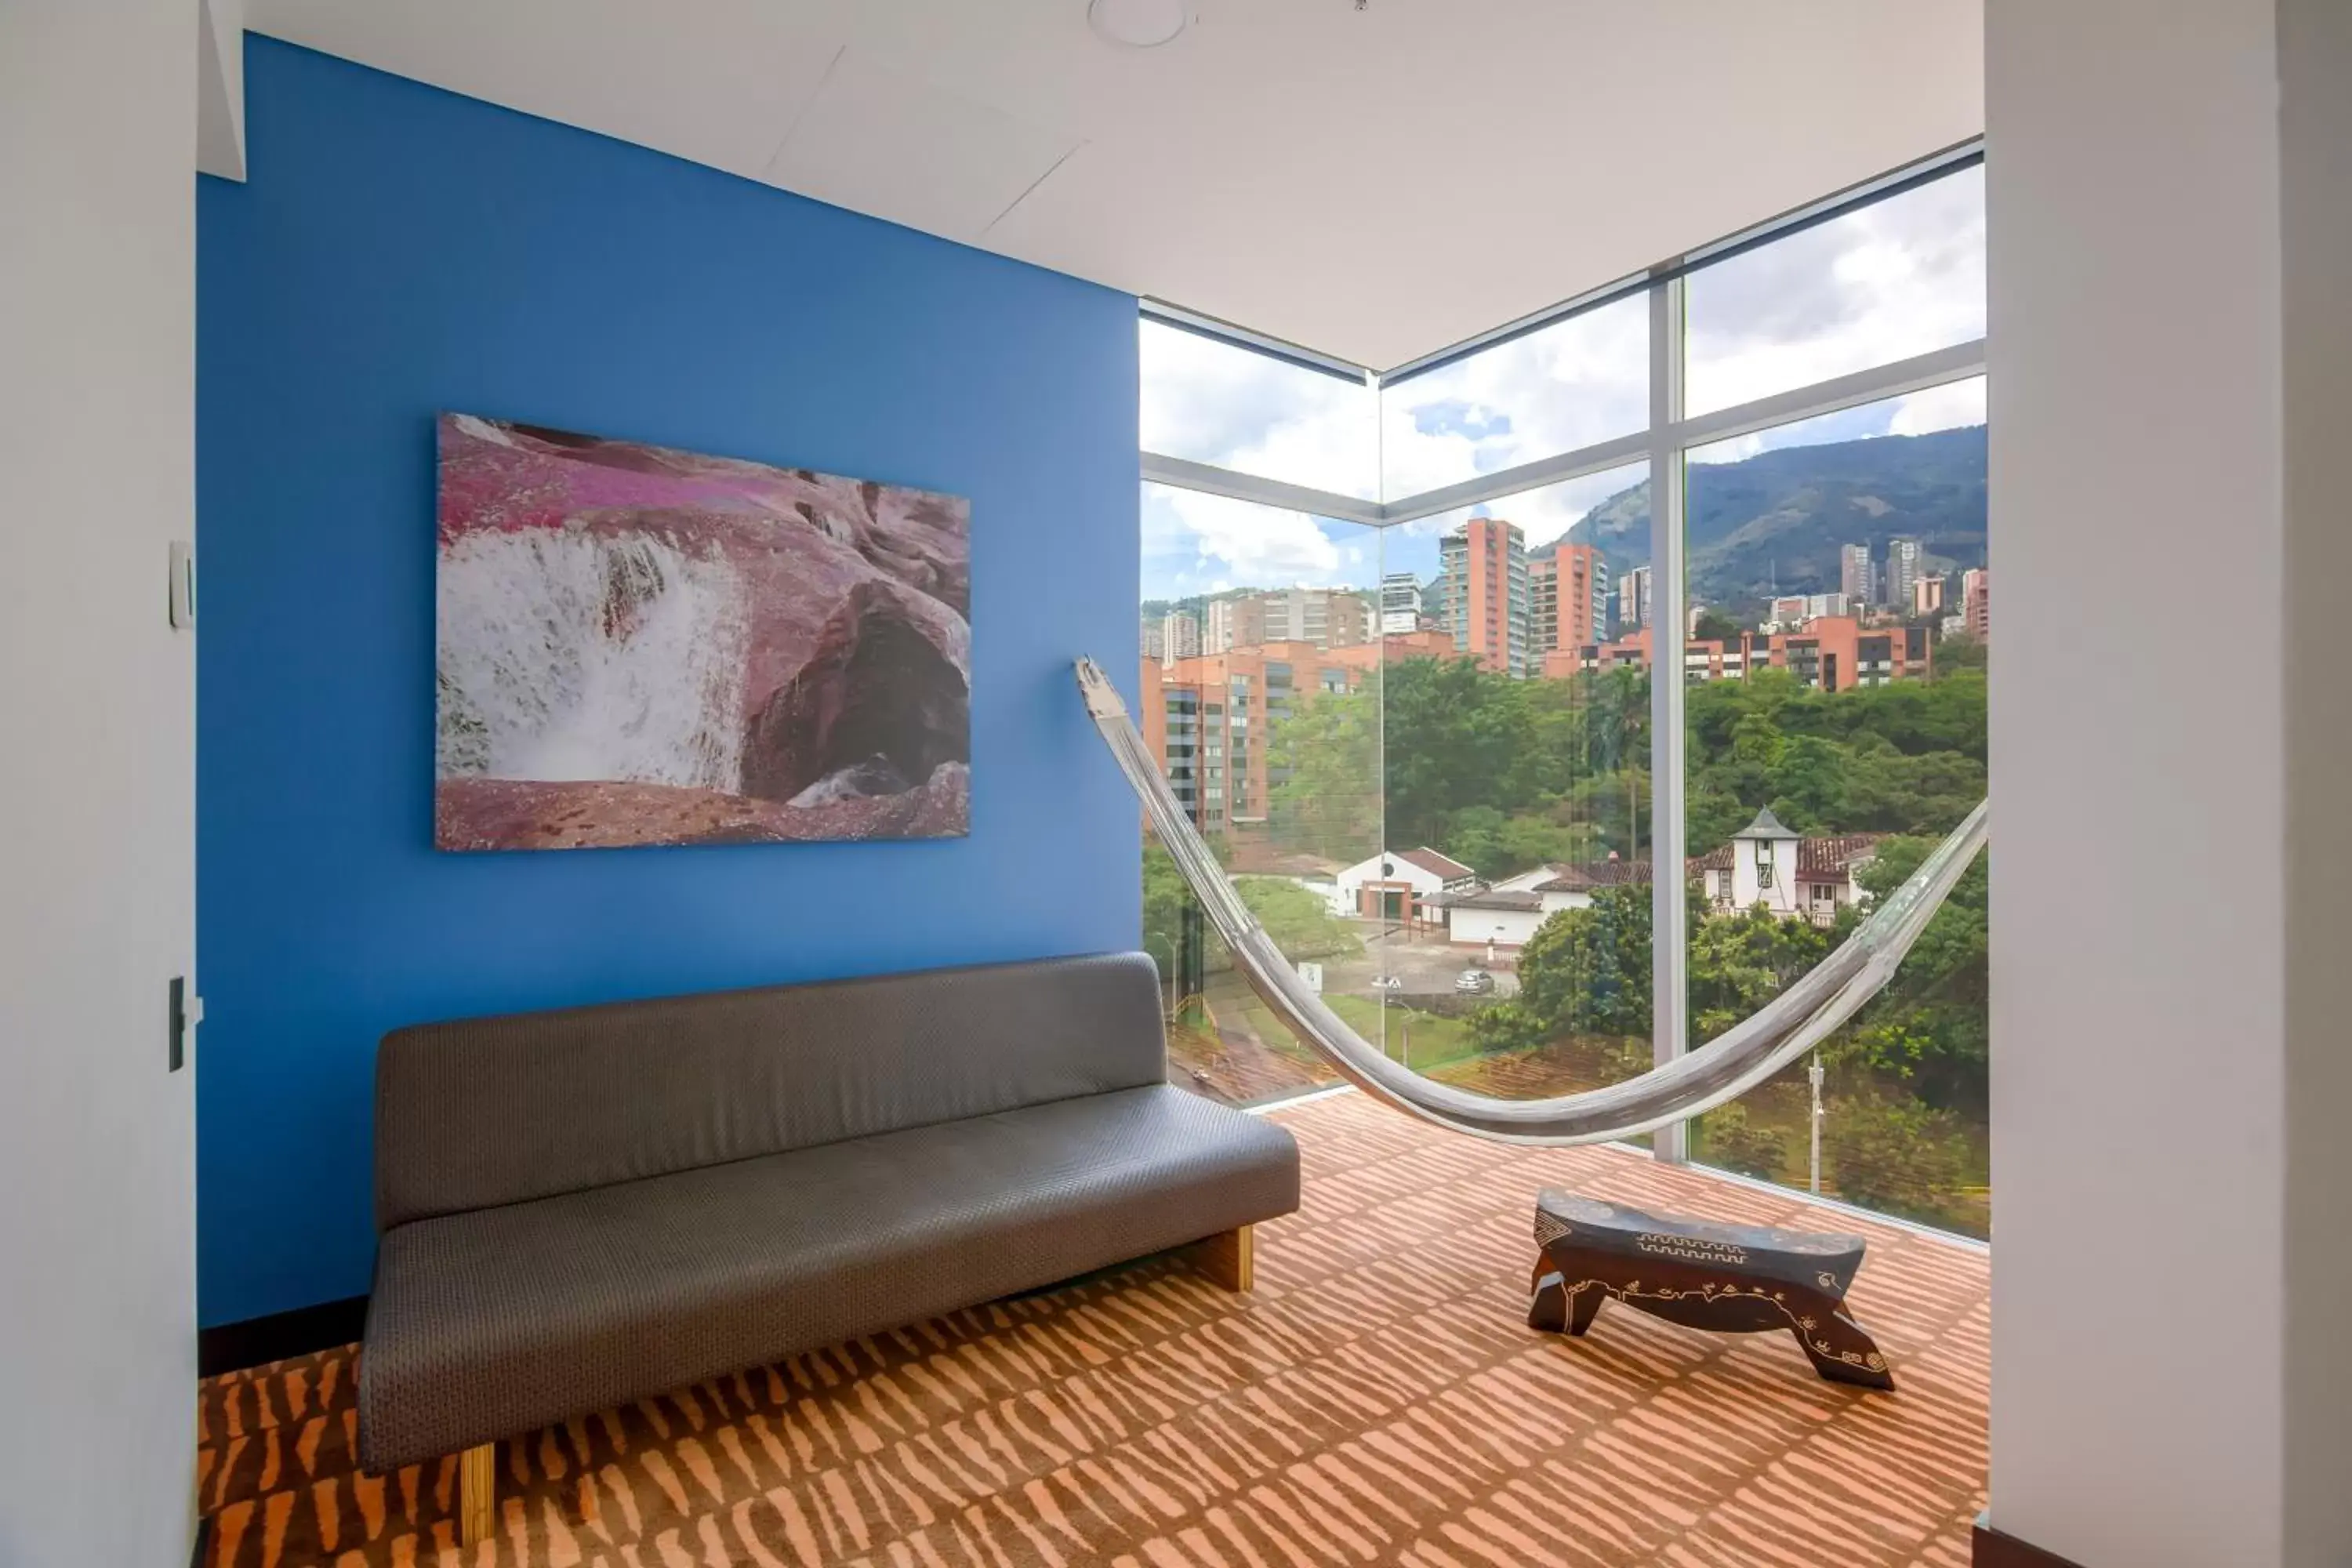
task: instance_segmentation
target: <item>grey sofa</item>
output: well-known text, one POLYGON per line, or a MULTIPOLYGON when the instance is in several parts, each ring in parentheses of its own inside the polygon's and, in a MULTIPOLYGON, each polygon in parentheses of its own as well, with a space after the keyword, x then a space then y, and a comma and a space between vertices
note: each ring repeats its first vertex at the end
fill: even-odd
POLYGON ((1145 954, 1055 960, 649 1001, 402 1028, 382 1041, 376 1079, 376 1217, 381 1237, 358 1384, 361 1462, 374 1473, 459 1453, 463 1531, 469 1542, 489 1527, 492 1443, 583 1413, 1197 1241, 1209 1271, 1245 1289, 1250 1225, 1294 1210, 1300 1194, 1297 1148, 1286 1131, 1168 1085, 1158 979, 1145 954))

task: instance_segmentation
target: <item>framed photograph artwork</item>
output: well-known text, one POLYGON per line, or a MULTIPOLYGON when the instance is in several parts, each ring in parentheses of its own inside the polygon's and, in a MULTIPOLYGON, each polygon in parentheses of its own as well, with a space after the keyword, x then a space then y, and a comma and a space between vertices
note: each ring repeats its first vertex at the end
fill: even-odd
POLYGON ((438 423, 436 842, 444 850, 483 850, 954 837, 970 831, 970 503, 956 496, 447 413, 438 423))

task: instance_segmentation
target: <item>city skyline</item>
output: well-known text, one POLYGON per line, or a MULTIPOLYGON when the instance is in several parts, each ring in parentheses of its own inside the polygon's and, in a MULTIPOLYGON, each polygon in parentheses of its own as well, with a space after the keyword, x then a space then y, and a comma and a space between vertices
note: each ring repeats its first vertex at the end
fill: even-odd
MULTIPOLYGON (((1439 571, 1425 580, 1410 572, 1385 572, 1374 586, 1344 584, 1328 587, 1240 585, 1181 599, 1142 599, 1144 651, 1154 657, 1178 657, 1180 619, 1192 626, 1192 651, 1213 653, 1283 640, 1334 647, 1430 628, 1447 632, 1468 657, 1500 655, 1499 668, 1530 674, 1546 652, 1607 642, 1646 628, 1652 619, 1652 568, 1644 563, 1613 574, 1599 548, 1564 539, 1530 550, 1518 525, 1506 518, 1471 517, 1441 541, 1439 571), (1489 619, 1511 634, 1490 646, 1484 631, 1489 619), (1472 573, 1471 562, 1496 556, 1493 573, 1472 573), (1347 635, 1326 635, 1325 626, 1345 620, 1347 635), (1564 603, 1559 584, 1564 572, 1570 585, 1564 603)), ((1987 568, 1951 563, 1943 572, 1927 569, 1932 557, 1917 537, 1896 535, 1877 552, 1866 542, 1843 544, 1838 552, 1839 589, 1808 594, 1767 595, 1740 614, 1738 607, 1692 599, 1685 614, 1693 638, 1703 613, 1729 618, 1744 631, 1785 631, 1825 616, 1939 618, 1945 631, 1985 636, 1989 591, 1987 568)))
MULTIPOLYGON (((1557 679, 1625 663, 1650 664, 1652 643, 1645 566, 1623 573, 1616 594, 1607 593, 1605 563, 1591 547, 1563 542, 1533 558, 1519 548, 1515 524, 1477 518, 1454 535, 1443 573, 1426 585, 1402 573, 1384 577, 1380 589, 1241 589, 1207 600, 1144 602, 1141 616, 1141 654, 1161 663, 1286 647, 1336 652, 1389 644, 1367 658, 1455 657, 1517 678, 1557 679), (1563 570, 1572 584, 1565 607, 1557 584, 1563 570), (1425 604, 1405 624, 1407 594, 1425 604), (1310 596, 1321 603, 1312 613, 1300 604, 1310 596), (1433 592, 1436 613, 1424 606, 1433 592)), ((1828 638, 1850 649, 1854 638, 1886 634, 1915 639, 1895 661, 1899 673, 1923 673, 1934 640, 1961 635, 1981 643, 1990 641, 1990 570, 1975 567, 1912 576, 1907 596, 1854 596, 1842 590, 1773 597, 1745 617, 1696 603, 1687 608, 1685 651, 1706 660, 1706 679, 1744 672, 1768 652, 1775 664, 1790 639, 1828 638)), ((1866 547, 1848 547, 1840 553, 1849 579, 1856 575, 1854 551, 1860 549, 1861 577, 1885 582, 1866 547)), ((1916 540, 1890 539, 1890 558, 1919 560, 1916 540)))

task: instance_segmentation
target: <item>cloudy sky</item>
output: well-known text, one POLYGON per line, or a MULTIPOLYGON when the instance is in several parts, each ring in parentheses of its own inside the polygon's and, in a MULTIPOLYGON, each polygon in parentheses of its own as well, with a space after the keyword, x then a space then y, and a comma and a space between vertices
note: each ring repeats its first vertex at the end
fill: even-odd
MULTIPOLYGON (((1637 296, 1386 389, 1383 394, 1147 321, 1141 327, 1142 447, 1365 499, 1402 497, 1633 432, 1645 425, 1648 396, 1647 302, 1637 296)), ((1975 338, 1984 331, 1984 219, 1981 168, 1963 172, 1693 274, 1687 284, 1686 405, 1696 414, 1975 338)), ((1171 598, 1245 585, 1372 584, 1382 572, 1436 573, 1436 538, 1466 511, 1381 531, 1148 484, 1143 490, 1143 597, 1171 598)), ((1984 420, 1980 378, 1706 447, 1694 460, 1727 462, 1774 447, 1931 431, 1984 420)), ((1597 502, 1646 475, 1642 464, 1475 508, 1520 523, 1532 545, 1557 538, 1597 502)))

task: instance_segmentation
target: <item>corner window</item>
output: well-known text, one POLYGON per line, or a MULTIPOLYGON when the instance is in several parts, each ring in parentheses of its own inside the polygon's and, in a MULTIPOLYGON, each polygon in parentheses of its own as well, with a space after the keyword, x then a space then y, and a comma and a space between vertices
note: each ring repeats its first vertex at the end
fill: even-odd
MULTIPOLYGON (((1358 381, 1152 321, 1142 325, 1144 451, 1184 461, 1147 466, 1140 635, 1145 681, 1203 695, 1149 735, 1248 903, 1286 955, 1320 965, 1326 1000, 1360 1034, 1413 1069, 1487 1094, 1549 1097, 1629 1077, 1720 1035, 1816 964, 1984 794, 1987 638, 1983 175, 1967 157, 1886 180, 1892 194, 1661 264, 1636 285, 1524 331, 1358 381), (1681 765, 1654 773, 1653 736, 1680 735, 1681 765), (1767 810, 1790 836, 1735 839, 1767 810), (1470 967, 1495 975, 1491 990, 1454 986, 1470 967)), ((1805 1065, 1686 1127, 1663 1130, 1655 1148, 1965 1232, 1985 1226, 1985 860, 1976 864, 1893 983, 1822 1047, 1821 1159, 1805 1065)), ((1146 943, 1162 963, 1179 1081, 1243 1102, 1299 1091, 1334 1077, 1258 1007, 1156 846, 1146 844, 1146 943)))

